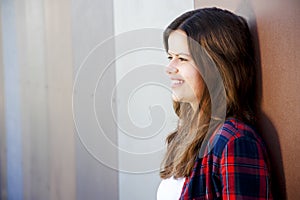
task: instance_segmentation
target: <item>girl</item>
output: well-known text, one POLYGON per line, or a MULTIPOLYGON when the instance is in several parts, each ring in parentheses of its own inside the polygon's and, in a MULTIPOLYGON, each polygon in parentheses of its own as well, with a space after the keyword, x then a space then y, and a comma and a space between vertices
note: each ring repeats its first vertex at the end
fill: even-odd
POLYGON ((164 33, 164 45, 170 61, 166 68, 166 72, 171 81, 172 94, 175 111, 179 118, 177 129, 167 137, 167 151, 164 157, 160 173, 162 180, 157 192, 157 200, 186 199, 273 199, 270 190, 269 169, 266 150, 263 141, 255 130, 255 93, 256 79, 254 50, 248 25, 243 18, 228 11, 215 8, 206 8, 188 12, 175 19, 167 28, 164 33))

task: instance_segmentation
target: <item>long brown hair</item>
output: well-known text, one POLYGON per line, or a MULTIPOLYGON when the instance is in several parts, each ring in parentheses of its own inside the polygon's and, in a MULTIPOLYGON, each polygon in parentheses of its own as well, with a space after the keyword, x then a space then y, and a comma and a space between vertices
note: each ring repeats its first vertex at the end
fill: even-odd
POLYGON ((189 103, 179 102, 173 102, 174 109, 179 118, 179 122, 176 130, 167 137, 167 151, 163 160, 160 175, 163 178, 168 178, 172 176, 176 178, 189 176, 193 167, 200 150, 205 144, 206 137, 211 134, 215 128, 225 120, 221 118, 232 117, 239 119, 248 124, 254 124, 256 107, 255 102, 255 88, 256 77, 253 45, 249 28, 245 19, 228 11, 216 8, 204 8, 185 13, 174 20, 167 28, 164 32, 163 38, 166 51, 168 51, 168 40, 170 33, 176 30, 181 30, 185 32, 188 38, 189 51, 203 78, 206 84, 199 102, 199 106, 197 111, 193 111, 189 103), (213 99, 212 95, 211 86, 214 87, 214 77, 216 72, 212 71, 213 66, 215 66, 220 77, 224 91, 221 89, 215 91, 221 94, 216 96, 224 96, 224 103, 216 107, 221 110, 225 108, 225 115, 222 117, 222 113, 218 116, 213 116, 213 103, 221 101, 213 99))

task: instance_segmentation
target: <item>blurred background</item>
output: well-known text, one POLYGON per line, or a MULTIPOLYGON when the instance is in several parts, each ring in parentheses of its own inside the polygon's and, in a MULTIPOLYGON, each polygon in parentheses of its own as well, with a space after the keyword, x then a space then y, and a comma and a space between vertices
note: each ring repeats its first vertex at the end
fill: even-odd
POLYGON ((269 151, 272 169, 273 191, 276 199, 300 199, 300 163, 299 158, 300 144, 300 97, 299 92, 300 80, 299 43, 300 27, 299 23, 300 5, 299 0, 269 0, 265 1, 253 0, 189 0, 185 1, 175 0, 167 1, 125 0, 1 0, 0 19, 0 181, 1 199, 18 200, 24 199, 33 200, 79 200, 83 199, 124 200, 135 199, 152 200, 156 198, 156 191, 160 182, 159 169, 165 146, 164 139, 176 126, 176 117, 173 111, 168 81, 164 75, 164 67, 167 61, 162 42, 162 31, 176 17, 188 10, 203 7, 215 6, 228 9, 247 18, 253 35, 256 47, 259 82, 259 93, 261 109, 259 115, 259 129, 266 142, 269 151))

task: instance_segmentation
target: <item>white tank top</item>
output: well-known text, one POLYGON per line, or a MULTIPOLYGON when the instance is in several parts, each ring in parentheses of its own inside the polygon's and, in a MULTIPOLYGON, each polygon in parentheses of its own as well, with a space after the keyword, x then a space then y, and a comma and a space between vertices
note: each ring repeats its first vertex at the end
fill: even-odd
POLYGON ((181 197, 180 196, 185 180, 185 178, 180 178, 176 179, 175 180, 173 176, 167 179, 163 179, 160 184, 157 191, 157 200, 177 200, 181 197))

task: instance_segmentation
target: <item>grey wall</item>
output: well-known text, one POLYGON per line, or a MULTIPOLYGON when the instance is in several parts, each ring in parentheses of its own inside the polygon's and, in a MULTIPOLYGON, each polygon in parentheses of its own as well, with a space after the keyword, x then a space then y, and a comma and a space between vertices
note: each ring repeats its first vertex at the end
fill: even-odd
MULTIPOLYGON (((6 196, 7 187, 6 182, 6 142, 5 125, 4 116, 5 118, 4 111, 4 84, 4 68, 3 63, 2 40, 0 40, 0 199, 4 199, 6 196)), ((2 5, 0 5, 0 38, 2 38, 2 5)))
MULTIPOLYGON (((3 110, 6 111, 4 118, 8 120, 2 122, 6 129, 7 134, 5 138, 6 140, 6 149, 0 149, 5 151, 7 158, 5 161, 7 172, 5 176, 7 179, 6 193, 16 199, 20 199, 22 195, 23 190, 21 182, 22 182, 22 165, 21 167, 22 160, 21 130, 20 126, 21 122, 20 115, 20 85, 17 83, 19 79, 19 67, 17 61, 17 46, 16 41, 17 37, 16 32, 16 17, 13 1, 4 1, 1 8, 2 20, 2 29, 3 61, 2 72, 3 76, 2 83, 2 87, 3 110), (15 187, 16 193, 13 193, 13 187, 15 187)), ((4 197, 7 194, 3 194, 4 197)))
MULTIPOLYGON (((118 199, 118 192, 117 171, 112 170, 95 159, 88 149, 79 139, 80 134, 85 135, 89 133, 88 137, 90 141, 97 140, 92 134, 99 130, 93 125, 94 114, 90 112, 83 112, 93 105, 90 101, 94 93, 87 88, 80 90, 81 86, 86 87, 86 80, 90 80, 95 71, 89 71, 84 80, 75 86, 75 80, 80 64, 96 44, 113 35, 113 10, 111 1, 104 2, 86 1, 51 1, 29 0, 25 1, 1 1, 1 50, 1 82, 0 98, 1 118, 1 195, 3 199, 118 199)), ((115 82, 113 69, 106 78, 104 91, 97 91, 94 96, 99 96, 99 105, 100 121, 104 123, 114 141, 116 141, 116 130, 112 120, 107 120, 107 112, 112 109, 105 104, 110 102, 102 97, 110 92, 115 82)), ((110 157, 112 162, 117 163, 117 156, 116 152, 105 147, 105 141, 100 139, 96 146, 96 150, 110 157)), ((92 66, 96 66, 98 70, 104 69, 103 65, 97 63, 101 58, 95 59, 90 60, 92 66)), ((114 55, 114 45, 112 44, 105 52, 105 56, 114 55)))
POLYGON ((73 74, 71 40, 71 34, 70 1, 41 1, 37 0, 19 1, 6 1, 1 2, 2 57, 1 70, 2 77, 1 82, 1 97, 4 101, 1 105, 2 114, 1 123, 5 125, 1 129, 1 137, 5 138, 5 148, 1 148, 1 168, 1 177, 6 177, 6 181, 3 181, 1 194, 4 199, 25 199, 75 199, 75 145, 71 102, 72 92, 73 74))
POLYGON ((119 194, 121 200, 134 199, 152 200, 156 198, 156 192, 160 182, 159 173, 159 169, 165 147, 165 137, 173 130, 176 125, 176 117, 172 108, 171 93, 169 89, 169 82, 164 73, 164 68, 167 63, 166 55, 163 48, 162 35, 164 28, 176 17, 185 11, 193 9, 193 1, 184 1, 176 0, 168 1, 154 0, 150 1, 140 0, 122 1, 124 0, 114 0, 114 21, 116 44, 116 80, 118 109, 118 137, 119 159, 119 194))
POLYGON ((2 0, 0 6, 0 154, 0 176, 1 198, 14 200, 27 199, 63 200, 68 199, 155 199, 157 187, 160 181, 158 171, 165 146, 165 137, 176 125, 176 118, 173 112, 168 82, 163 71, 167 61, 162 45, 162 31, 168 23, 181 13, 193 8, 193 1, 149 1, 133 0, 129 1, 57 0, 2 0))
POLYGON ((119 198, 118 191, 118 160, 117 149, 110 144, 117 144, 117 132, 116 125, 113 119, 112 111, 116 105, 111 106, 112 100, 111 93, 115 85, 115 68, 114 63, 107 68, 108 64, 114 56, 115 47, 113 39, 103 45, 102 42, 114 36, 113 17, 113 1, 74 0, 72 3, 72 39, 74 71, 74 83, 73 104, 74 120, 76 127, 76 157, 77 199, 102 200, 110 199, 115 200, 119 198))

